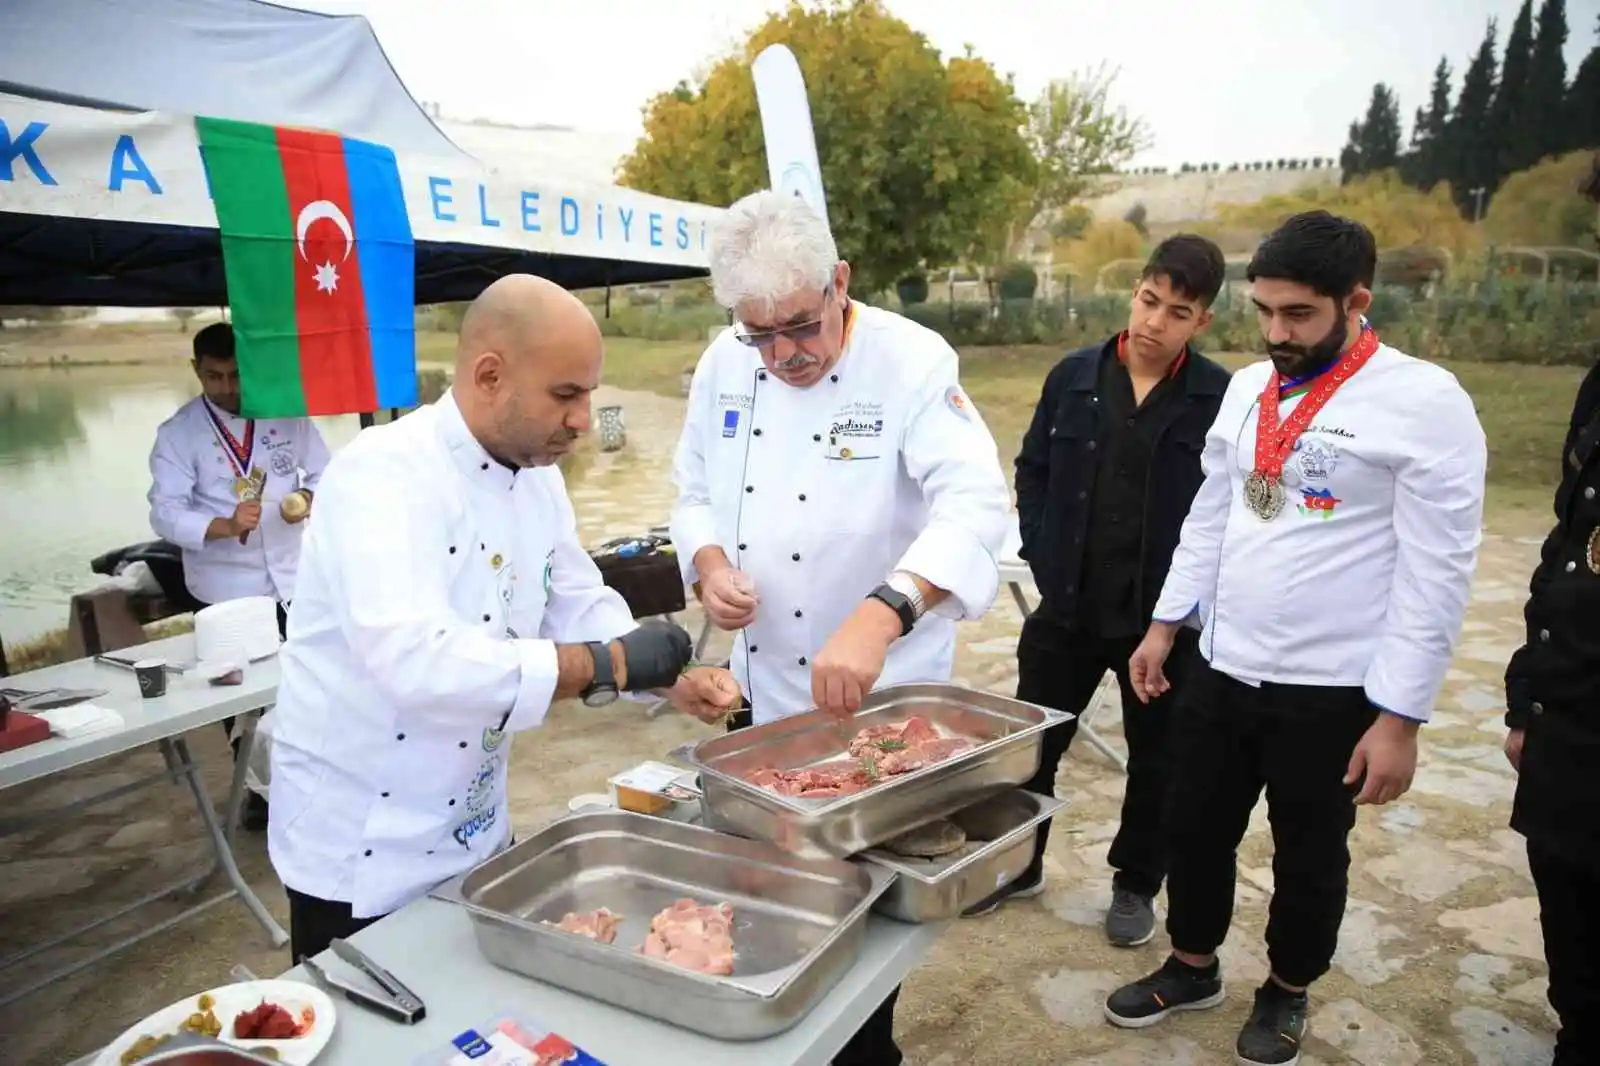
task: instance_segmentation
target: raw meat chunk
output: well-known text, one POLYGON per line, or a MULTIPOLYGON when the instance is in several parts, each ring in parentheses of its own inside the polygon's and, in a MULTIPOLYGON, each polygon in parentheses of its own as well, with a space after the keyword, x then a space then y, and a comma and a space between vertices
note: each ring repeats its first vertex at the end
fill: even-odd
POLYGON ((612 944, 622 917, 602 907, 595 910, 586 912, 570 912, 557 922, 546 921, 541 924, 551 925, 566 932, 585 937, 603 944, 612 944))
POLYGON ((726 902, 705 906, 685 897, 659 913, 652 919, 650 932, 640 950, 644 954, 687 969, 707 974, 728 975, 733 974, 732 907, 726 902))

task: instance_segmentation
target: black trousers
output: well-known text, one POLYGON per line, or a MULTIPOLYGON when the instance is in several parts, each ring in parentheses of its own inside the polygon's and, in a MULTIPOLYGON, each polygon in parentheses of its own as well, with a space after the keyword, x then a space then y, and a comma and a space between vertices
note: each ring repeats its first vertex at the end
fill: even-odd
MULTIPOLYGON (((278 626, 281 639, 286 639, 286 629, 287 609, 286 604, 279 602, 276 609, 278 626)), ((228 737, 236 759, 238 752, 238 744, 233 739, 233 732, 236 718, 230 717, 225 719, 221 723, 228 737)), ((201 604, 202 608, 209 605, 201 604)))
MULTIPOLYGON (((832 1059, 832 1066, 902 1066, 903 1056, 895 1041, 893 1031, 895 1005, 901 990, 898 985, 887 996, 863 1025, 832 1059)), ((752 725, 752 711, 745 709, 735 712, 729 717, 727 729, 731 732, 752 725)))
POLYGON ((351 903, 323 900, 286 887, 289 904, 291 954, 293 963, 297 964, 303 959, 316 956, 328 948, 332 940, 347 938, 378 921, 378 917, 357 919, 353 917, 351 903))
POLYGON ((1600 857, 1591 856, 1588 864, 1529 839, 1528 850, 1529 863, 1538 896, 1549 977, 1548 1000, 1561 1021, 1552 1066, 1590 1066, 1600 1062, 1600 926, 1595 913, 1596 901, 1600 901, 1600 857))
MULTIPOLYGON (((1116 887, 1150 898, 1160 891, 1165 871, 1164 841, 1161 822, 1170 772, 1168 723, 1197 641, 1197 633, 1186 628, 1179 632, 1165 670, 1172 687, 1167 694, 1147 705, 1138 701, 1129 682, 1128 663, 1141 638, 1104 638, 1035 616, 1025 622, 1018 644, 1018 699, 1081 716, 1107 671, 1114 672, 1121 694, 1124 731, 1129 750, 1128 773, 1119 829, 1108 853, 1116 887)), ((1036 794, 1053 797, 1059 765, 1079 729, 1076 717, 1045 732, 1039 770, 1024 787, 1036 794)), ((1039 826, 1032 862, 1016 883, 1031 884, 1042 875, 1051 822, 1039 826)))
POLYGON ((1274 845, 1273 889, 1265 940, 1272 971, 1284 984, 1304 988, 1326 973, 1335 950, 1346 903, 1349 861, 1347 836, 1355 821, 1354 797, 1362 783, 1342 784, 1354 746, 1379 714, 1358 687, 1341 688, 1243 683, 1219 672, 1197 657, 1174 713, 1172 745, 1173 773, 1166 812, 1168 871, 1168 932, 1174 949, 1200 955, 1213 953, 1224 941, 1233 915, 1237 847, 1264 787, 1274 845))

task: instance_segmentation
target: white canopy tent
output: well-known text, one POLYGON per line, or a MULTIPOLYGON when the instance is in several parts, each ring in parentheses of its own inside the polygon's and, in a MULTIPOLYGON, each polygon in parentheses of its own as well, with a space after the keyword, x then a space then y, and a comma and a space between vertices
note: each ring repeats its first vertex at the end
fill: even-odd
POLYGON ((416 247, 416 300, 421 303, 471 299, 493 278, 515 271, 539 274, 573 289, 701 276, 706 272, 705 230, 717 210, 554 174, 523 174, 487 166, 454 144, 432 121, 395 75, 365 18, 330 16, 249 0, 6 0, 0 4, 0 292, 7 304, 145 307, 222 305, 227 302, 216 222, 195 134, 194 115, 331 131, 388 146, 396 153, 416 247))

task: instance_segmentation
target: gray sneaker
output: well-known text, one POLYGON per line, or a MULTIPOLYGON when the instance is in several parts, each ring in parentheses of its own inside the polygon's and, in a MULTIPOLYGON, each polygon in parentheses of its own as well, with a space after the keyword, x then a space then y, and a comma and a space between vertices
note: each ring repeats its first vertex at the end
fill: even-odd
POLYGON ((1139 895, 1126 889, 1114 888, 1112 901, 1106 915, 1104 926, 1109 942, 1117 947, 1133 947, 1145 944, 1153 938, 1155 927, 1155 912, 1152 898, 1139 895))

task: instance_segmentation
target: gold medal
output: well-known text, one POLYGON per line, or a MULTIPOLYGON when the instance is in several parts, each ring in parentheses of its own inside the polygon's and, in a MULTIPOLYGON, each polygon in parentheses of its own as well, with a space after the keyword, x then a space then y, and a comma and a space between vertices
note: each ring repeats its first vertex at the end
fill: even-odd
POLYGON ((1286 495, 1280 479, 1269 477, 1259 471, 1254 471, 1244 480, 1243 499, 1246 506, 1258 519, 1267 522, 1274 520, 1283 510, 1286 500, 1286 495))
POLYGON ((233 480, 232 487, 233 493, 239 501, 244 502, 250 499, 253 488, 250 479, 246 477, 238 477, 233 480))
POLYGON ((1600 525, 1592 530, 1587 543, 1587 563, 1592 573, 1600 576, 1600 525))

